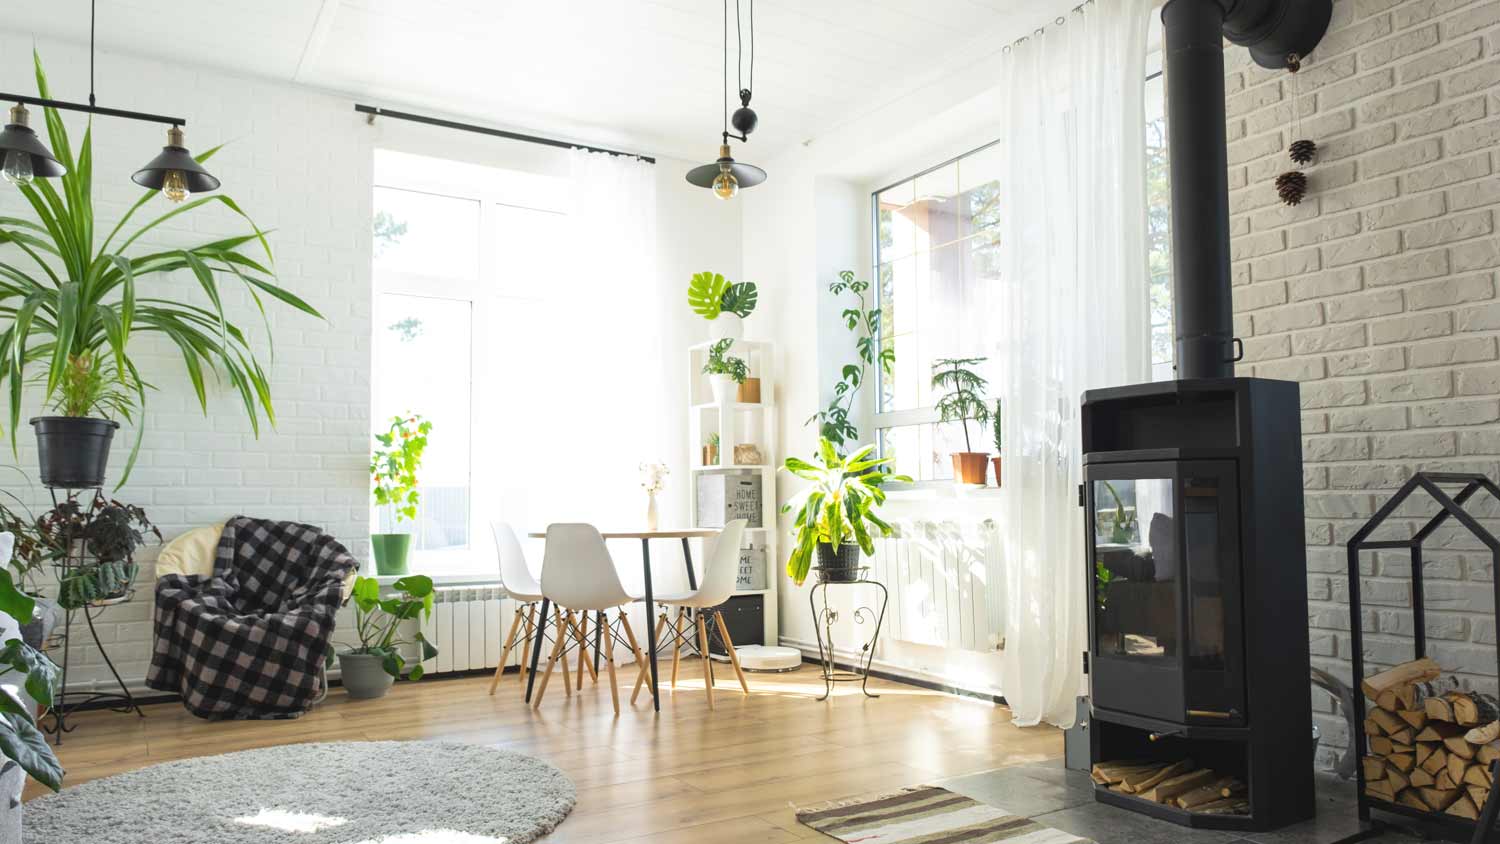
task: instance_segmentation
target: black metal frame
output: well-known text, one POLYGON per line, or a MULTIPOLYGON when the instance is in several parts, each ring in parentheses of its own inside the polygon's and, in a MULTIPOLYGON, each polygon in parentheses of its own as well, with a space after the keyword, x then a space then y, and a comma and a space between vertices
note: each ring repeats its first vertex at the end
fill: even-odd
POLYGON ((817 580, 809 591, 809 602, 812 612, 819 653, 821 677, 825 684, 825 691, 817 700, 827 700, 835 684, 842 682, 860 682, 862 694, 875 699, 881 696, 870 692, 867 687, 873 655, 878 642, 889 598, 888 589, 878 581, 868 579, 868 567, 861 567, 858 580, 847 581, 817 580), (828 587, 832 585, 873 585, 881 591, 881 602, 878 612, 866 606, 856 606, 851 614, 857 624, 863 624, 870 616, 875 620, 872 634, 861 646, 861 658, 856 658, 851 671, 840 671, 835 664, 833 628, 839 614, 828 605, 828 587), (821 588, 823 600, 821 609, 816 601, 821 588))
MULTIPOLYGON (((1369 550, 1408 550, 1411 562, 1411 591, 1415 659, 1426 656, 1425 614, 1423 580, 1423 543, 1451 518, 1463 526, 1490 550, 1494 570, 1500 571, 1500 541, 1463 508, 1466 502, 1482 489, 1500 502, 1500 486, 1481 473, 1418 472, 1414 474, 1347 543, 1349 602, 1353 681, 1357 685, 1365 675, 1360 594, 1360 553, 1369 550), (1370 536, 1419 488, 1429 494, 1442 509, 1407 540, 1370 540, 1370 536), (1463 485, 1457 495, 1449 496, 1439 485, 1463 485)), ((1442 813, 1421 812, 1408 807, 1374 800, 1367 795, 1363 765, 1356 765, 1357 801, 1361 831, 1344 839, 1338 844, 1362 840, 1378 835, 1387 824, 1371 815, 1373 810, 1406 818, 1427 833, 1435 832, 1449 840, 1483 842, 1500 808, 1500 789, 1491 792, 1478 823, 1442 813)), ((1355 724, 1364 723, 1367 702, 1362 694, 1354 694, 1355 724)), ((1354 733, 1360 756, 1368 752, 1367 737, 1361 730, 1354 733)), ((1496 607, 1500 610, 1500 577, 1492 582, 1496 607)), ((1496 646, 1497 676, 1500 676, 1500 646, 1496 646)))
POLYGON ((181 118, 98 106, 88 103, 82 103, 0 92, 0 101, 16 102, 48 108, 76 111, 95 115, 181 126, 185 126, 187 121, 181 118))
POLYGON ((656 163, 656 159, 650 156, 566 141, 494 128, 363 104, 355 104, 354 111, 368 115, 372 121, 377 116, 519 141, 564 149, 576 148, 619 156, 636 158, 651 164, 656 163))

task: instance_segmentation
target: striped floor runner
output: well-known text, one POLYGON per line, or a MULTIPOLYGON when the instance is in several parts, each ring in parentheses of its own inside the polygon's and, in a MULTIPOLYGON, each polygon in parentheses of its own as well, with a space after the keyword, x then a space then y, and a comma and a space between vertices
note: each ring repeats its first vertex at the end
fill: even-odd
POLYGON ((1087 840, 1040 824, 938 787, 918 786, 893 793, 806 807, 797 811, 796 819, 803 824, 848 844, 983 844, 990 841, 1011 844, 1070 844, 1087 840))

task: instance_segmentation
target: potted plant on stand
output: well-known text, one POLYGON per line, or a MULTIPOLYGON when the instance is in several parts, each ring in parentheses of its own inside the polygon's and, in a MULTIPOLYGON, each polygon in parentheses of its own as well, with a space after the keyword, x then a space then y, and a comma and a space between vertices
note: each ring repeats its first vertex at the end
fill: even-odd
MULTIPOLYGON (((218 375, 231 386, 257 435, 261 416, 275 424, 270 385, 251 335, 226 317, 224 284, 242 285, 259 307, 269 297, 316 317, 319 312, 275 282, 268 240, 230 197, 220 194, 199 197, 174 207, 146 223, 127 228, 136 214, 159 194, 148 189, 111 227, 96 223, 92 189, 92 136, 86 131, 76 158, 62 119, 54 108, 43 109, 51 149, 66 172, 58 179, 19 180, 16 185, 32 215, 0 218, 0 242, 16 247, 15 260, 6 264, 0 291, 0 311, 9 318, 0 337, 0 384, 9 397, 9 433, 14 450, 27 383, 41 384, 43 404, 57 414, 31 419, 37 438, 41 481, 50 487, 82 489, 102 486, 117 418, 142 422, 147 393, 142 367, 155 365, 156 358, 135 358, 133 341, 142 334, 156 335, 179 353, 201 408, 207 413, 210 377, 218 375), (160 247, 159 226, 190 233, 196 228, 186 215, 210 203, 221 205, 247 221, 248 233, 183 247, 160 247), (187 303, 187 293, 174 283, 164 287, 170 273, 188 272, 202 292, 201 303, 187 303)), ((135 441, 119 485, 128 478, 140 446, 143 424, 137 424, 135 441)), ((43 97, 50 97, 39 57, 34 59, 38 92, 43 97)), ((201 162, 215 154, 216 147, 195 157, 201 162)), ((113 210, 114 202, 97 205, 113 210)))
MULTIPOLYGON (((393 417, 388 432, 375 435, 376 445, 372 451, 370 470, 373 484, 373 499, 377 507, 391 506, 393 520, 397 525, 403 520, 415 520, 420 499, 417 476, 432 424, 416 413, 393 417)), ((412 536, 408 533, 371 533, 371 543, 378 575, 389 576, 406 574, 412 536)))
POLYGON ((744 360, 727 354, 733 342, 731 339, 723 339, 716 342, 710 347, 707 361, 702 371, 710 377, 710 384, 715 401, 718 405, 727 405, 734 399, 738 385, 743 384, 748 376, 748 366, 744 360))
POLYGON ((134 551, 141 547, 149 534, 161 541, 161 533, 151 522, 142 508, 108 499, 97 493, 86 508, 76 497, 66 498, 39 519, 37 527, 47 557, 57 565, 58 604, 67 611, 89 606, 121 601, 128 597, 139 569, 133 558, 134 551))
POLYGON ((995 485, 998 489, 1002 484, 1002 458, 1003 454, 1002 445, 1003 438, 1002 423, 1002 403, 1000 399, 996 399, 993 415, 991 422, 993 433, 993 440, 996 451, 991 459, 993 465, 995 485))
POLYGON ((688 290, 688 304, 694 312, 710 321, 711 338, 715 340, 725 339, 736 340, 743 336, 743 322, 755 309, 758 299, 756 284, 747 282, 731 283, 721 274, 705 271, 692 276, 688 290))
MULTIPOLYGON (((424 673, 421 662, 437 657, 438 651, 420 632, 411 633, 411 639, 403 638, 402 631, 403 623, 432 615, 434 589, 432 579, 421 575, 412 575, 397 580, 391 586, 395 596, 382 599, 380 583, 374 578, 358 577, 350 597, 355 606, 356 630, 360 645, 337 653, 342 683, 351 698, 370 699, 383 697, 403 672, 410 681, 420 680, 424 673), (406 645, 416 645, 421 656, 409 670, 400 649, 406 645)), ((331 664, 333 652, 330 648, 329 659, 331 664)))
POLYGON ((860 448, 846 459, 839 456, 833 443, 823 437, 820 441, 821 464, 790 457, 783 463, 784 470, 813 484, 782 508, 783 513, 798 512, 793 525, 795 542, 786 570, 795 583, 801 585, 805 580, 816 552, 820 579, 830 582, 853 582, 860 578, 859 554, 874 554, 872 530, 889 537, 893 529, 875 513, 875 508, 885 500, 884 484, 891 482, 912 482, 909 476, 890 474, 883 469, 892 458, 870 458, 875 448, 873 444, 860 448))
POLYGON ((971 368, 988 359, 978 358, 939 359, 933 363, 932 387, 943 392, 937 406, 942 422, 960 421, 965 441, 965 451, 952 453, 955 480, 961 483, 984 485, 989 453, 972 451, 967 422, 972 419, 981 427, 989 421, 989 411, 983 395, 987 381, 971 368))

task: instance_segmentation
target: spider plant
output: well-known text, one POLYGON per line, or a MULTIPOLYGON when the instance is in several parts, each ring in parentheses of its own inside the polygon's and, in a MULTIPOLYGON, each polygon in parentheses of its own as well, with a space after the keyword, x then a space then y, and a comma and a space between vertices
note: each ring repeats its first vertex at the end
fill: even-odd
MULTIPOLYGON (((0 335, 0 388, 8 392, 9 432, 14 452, 28 374, 42 387, 44 403, 65 414, 101 413, 136 421, 136 439, 119 485, 124 485, 139 453, 148 385, 132 353, 135 338, 146 333, 163 337, 178 350, 202 410, 207 414, 209 379, 226 380, 238 397, 255 433, 259 434, 261 413, 273 427, 275 418, 268 378, 246 332, 225 315, 223 282, 242 284, 258 308, 270 336, 263 296, 275 299, 309 315, 322 317, 312 306, 276 283, 267 236, 228 195, 216 194, 187 201, 140 225, 131 223, 159 192, 148 189, 99 240, 92 194, 91 119, 76 153, 57 110, 43 109, 52 152, 67 170, 55 186, 47 178, 16 186, 32 210, 31 217, 0 217, 0 243, 12 247, 0 253, 0 312, 11 324, 0 335), (249 232, 187 248, 145 249, 141 239, 161 226, 214 203, 243 217, 249 232), (188 271, 203 294, 199 304, 189 304, 180 293, 159 290, 155 283, 178 271, 188 271)), ((51 97, 40 57, 33 54, 39 96, 51 97)), ((204 162, 220 148, 215 147, 195 157, 204 162)))

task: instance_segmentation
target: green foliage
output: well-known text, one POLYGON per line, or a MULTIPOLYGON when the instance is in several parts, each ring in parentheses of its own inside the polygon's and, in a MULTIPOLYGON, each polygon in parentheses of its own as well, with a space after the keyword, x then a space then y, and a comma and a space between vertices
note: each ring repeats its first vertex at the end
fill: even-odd
MULTIPOLYGON (((208 379, 227 380, 258 436, 261 415, 274 426, 275 418, 268 378, 246 332, 226 318, 221 285, 226 281, 242 284, 264 317, 266 296, 313 316, 320 316, 314 308, 276 283, 267 237, 229 196, 215 193, 176 206, 118 240, 131 220, 159 192, 146 190, 97 245, 92 186, 91 128, 85 131, 77 157, 58 111, 44 108, 50 148, 69 172, 55 181, 43 178, 17 188, 33 213, 28 217, 0 216, 0 243, 15 248, 0 256, 0 315, 9 323, 0 334, 0 389, 8 386, 9 432, 14 452, 28 374, 41 371, 44 402, 130 417, 145 407, 147 385, 131 352, 133 339, 140 334, 157 334, 178 351, 203 413, 208 413, 208 379), (186 248, 132 249, 163 225, 191 231, 187 214, 214 203, 240 216, 251 231, 186 248), (152 283, 185 270, 201 291, 204 304, 188 304, 176 289, 156 290, 152 283), (107 357, 112 363, 113 393, 81 388, 95 375, 68 371, 73 366, 91 370, 107 357), (73 396, 58 396, 68 378, 75 380, 73 396), (242 247, 258 246, 265 258, 251 257, 242 247)), ((119 484, 123 487, 137 458, 144 425, 136 425, 137 437, 119 484)), ((43 97, 51 96, 39 56, 33 55, 38 92, 43 97)), ((211 158, 217 147, 195 156, 200 162, 211 158)))
POLYGON ((749 282, 731 283, 721 296, 720 305, 721 312, 734 314, 742 318, 747 318, 754 310, 758 302, 758 292, 755 284, 749 282))
POLYGON ((1095 572, 1096 584, 1095 591, 1097 608, 1102 611, 1106 609, 1108 604, 1108 591, 1114 575, 1102 562, 1096 560, 1096 567, 1095 572))
MULTIPOLYGON (((37 528, 37 520, 18 495, 6 489, 0 489, 0 532, 8 532, 14 535, 14 543, 10 568, 22 582, 47 561, 46 550, 37 528)), ((20 470, 14 467, 2 467, 13 472, 29 485, 29 478, 20 470)), ((0 611, 4 611, 4 607, 0 605, 0 611)))
POLYGON ((378 258, 390 248, 398 244, 408 231, 408 223, 404 221, 398 221, 389 211, 381 210, 376 212, 372 219, 372 236, 374 257, 378 258))
POLYGON ((375 435, 376 446, 372 450, 370 472, 372 477, 374 502, 378 506, 393 505, 398 523, 403 519, 415 519, 419 500, 417 474, 433 423, 416 414, 393 417, 389 430, 385 433, 375 435))
POLYGON ((727 351, 732 346, 733 340, 726 338, 714 343, 710 348, 707 362, 702 370, 704 374, 715 375, 727 375, 738 384, 743 384, 748 376, 748 365, 743 359, 727 355, 727 351))
MULTIPOLYGON (((61 415, 71 417, 85 417, 94 414, 112 419, 117 417, 130 419, 134 404, 136 391, 128 371, 120 371, 113 358, 107 355, 99 357, 86 353, 69 357, 54 395, 53 410, 61 415)), ((44 379, 40 373, 31 379, 35 383, 41 383, 44 379)))
POLYGON ((708 435, 706 445, 713 447, 718 447, 721 443, 719 432, 713 432, 708 435))
POLYGON ((1110 542, 1114 544, 1129 544, 1134 541, 1137 525, 1137 520, 1135 514, 1127 508, 1123 500, 1110 482, 1106 481, 1100 481, 1115 501, 1115 510, 1111 518, 1110 527, 1110 542))
POLYGON ((846 459, 840 456, 833 441, 821 438, 819 457, 810 462, 788 456, 782 469, 812 483, 781 509, 783 513, 798 512, 793 525, 795 543, 785 570, 797 585, 802 585, 810 569, 813 555, 819 542, 840 545, 854 540, 866 554, 874 554, 872 529, 882 536, 891 536, 891 527, 876 514, 875 508, 884 503, 886 496, 883 485, 889 482, 912 482, 909 476, 889 474, 883 467, 892 462, 890 458, 872 459, 874 444, 863 446, 846 459))
POLYGON ((932 364, 932 388, 944 391, 936 406, 943 422, 960 421, 963 427, 966 451, 972 451, 967 422, 971 419, 976 421, 981 427, 989 421, 990 413, 983 394, 988 382, 974 371, 972 367, 984 362, 988 358, 975 358, 939 359, 932 364))
POLYGON ((68 566, 59 568, 58 603, 65 609, 78 609, 96 601, 120 594, 133 582, 138 570, 132 554, 152 536, 160 543, 162 536, 142 508, 112 500, 96 494, 87 508, 74 497, 64 499, 37 521, 37 532, 45 559, 53 561, 71 560, 68 566))
POLYGON ((367 654, 381 657, 383 670, 398 680, 404 675, 414 681, 422 678, 424 671, 420 663, 438 656, 438 649, 417 631, 409 641, 399 636, 402 622, 431 616, 434 599, 434 584, 430 578, 422 575, 409 575, 394 582, 391 586, 396 595, 382 599, 380 583, 374 578, 357 577, 352 595, 356 613, 356 634, 361 644, 345 652, 351 654, 367 654), (402 645, 417 644, 420 656, 408 671, 406 661, 399 651, 402 645))
POLYGON ((839 453, 843 453, 846 444, 858 439, 858 429, 849 420, 857 395, 865 382, 867 369, 878 364, 888 377, 891 373, 895 358, 894 348, 875 348, 881 321, 881 310, 868 308, 867 296, 869 282, 856 279, 853 271, 840 271, 838 280, 830 284, 829 290, 833 295, 852 294, 858 299, 857 307, 844 308, 842 315, 846 328, 855 335, 858 360, 842 367, 840 381, 834 386, 834 397, 825 409, 811 416, 805 424, 818 423, 821 438, 830 441, 839 453))
MULTIPOLYGON (((29 775, 55 792, 59 790, 65 772, 42 731, 37 725, 32 710, 8 690, 0 689, 0 755, 15 762, 29 775)), ((0 680, 11 674, 22 675, 20 682, 29 696, 44 709, 52 707, 58 688, 60 673, 58 667, 44 654, 32 648, 18 638, 7 641, 0 649, 0 680)), ((0 592, 19 594, 6 576, 0 578, 0 592)), ((17 618, 30 620, 30 611, 17 618)))
POLYGON ((722 310, 722 300, 730 285, 722 275, 708 271, 693 274, 688 289, 688 304, 693 311, 708 320, 716 319, 722 310))
POLYGON ((1003 451, 1002 444, 1003 437, 1002 422, 1002 401, 996 398, 995 402, 993 415, 991 420, 993 435, 993 441, 996 455, 1000 455, 1003 451))

